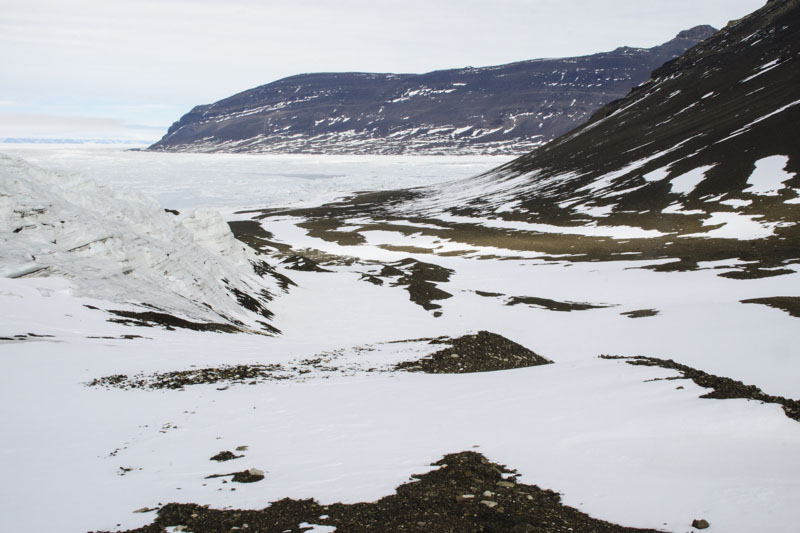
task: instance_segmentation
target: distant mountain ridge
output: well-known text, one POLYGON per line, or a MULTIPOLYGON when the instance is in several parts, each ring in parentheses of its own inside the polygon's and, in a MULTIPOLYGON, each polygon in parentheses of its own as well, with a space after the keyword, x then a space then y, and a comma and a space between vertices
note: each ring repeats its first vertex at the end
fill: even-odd
POLYGON ((209 105, 196 106, 170 127, 166 135, 148 149, 157 151, 220 152, 375 154, 522 154, 576 127, 603 105, 627 94, 632 88, 647 80, 651 71, 717 32, 710 26, 700 26, 681 32, 669 42, 649 49, 621 47, 613 51, 572 58, 530 60, 497 66, 445 70, 419 74, 323 73, 294 75, 238 94, 209 105))

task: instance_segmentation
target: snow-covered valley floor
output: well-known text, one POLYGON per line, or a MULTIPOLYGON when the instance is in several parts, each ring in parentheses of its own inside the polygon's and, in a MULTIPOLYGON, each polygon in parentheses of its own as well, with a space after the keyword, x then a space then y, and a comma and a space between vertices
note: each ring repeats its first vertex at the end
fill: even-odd
POLYGON ((258 509, 282 498, 314 498, 322 504, 378 500, 449 453, 471 450, 519 471, 519 481, 560 492, 564 503, 598 518, 626 526, 690 532, 692 519, 706 518, 715 532, 794 532, 800 522, 800 425, 775 404, 743 399, 700 399, 708 391, 673 370, 599 358, 600 354, 656 357, 757 386, 770 395, 800 399, 800 354, 797 347, 798 318, 780 309, 740 301, 767 297, 800 297, 800 266, 787 265, 794 273, 756 279, 722 278, 737 262, 701 263, 695 271, 667 272, 644 268, 654 261, 571 261, 495 247, 464 246, 411 231, 363 231, 361 242, 333 241, 304 226, 300 216, 268 216, 258 221, 274 245, 262 259, 296 284, 282 291, 277 277, 245 275, 252 251, 240 250, 201 208, 218 208, 227 220, 251 220, 241 209, 317 204, 357 190, 414 186, 478 174, 503 162, 497 158, 291 157, 126 153, 110 150, 48 150, 22 147, 6 151, 56 174, 5 157, 0 192, 0 317, 0 421, 4 430, 0 451, 0 531, 77 531, 129 529, 153 522, 155 512, 133 512, 172 502, 191 502, 219 508, 258 509), (415 360, 435 350, 422 338, 457 337, 483 330, 499 334, 547 358, 555 364, 467 374, 427 374, 394 370, 396 363, 415 360), (165 329, 110 321, 106 310, 143 310, 142 304, 195 321, 225 321, 258 330, 261 318, 225 302, 232 283, 247 294, 271 293, 264 301, 279 335, 165 329), (235 365, 279 365, 282 379, 224 380, 163 389, 86 386, 94 379, 224 367, 235 365), (83 204, 99 217, 118 212, 114 224, 90 226, 129 232, 76 254, 72 245, 95 235, 71 218, 83 204), (415 303, 412 268, 419 262, 437 266, 432 284, 450 296, 415 303), (118 264, 132 265, 124 250, 169 248, 170 242, 182 251, 133 263, 129 274, 118 264), (207 476, 252 468, 264 471, 264 480, 246 485, 207 476), (33 191, 42 184, 42 213, 28 196, 26 228, 19 231, 20 191, 33 191), (323 271, 293 269, 284 261, 293 254, 316 258, 323 271), (31 262, 50 260, 57 274, 31 276, 31 262), (242 458, 223 463, 208 460, 216 453, 241 447, 242 458), (181 215, 163 213, 149 200, 120 190, 143 192, 181 215), (68 175, 82 170, 102 187, 68 175), (240 277, 216 284, 219 271, 240 277), (195 293, 208 307, 187 304, 195 293), (57 196, 59 179, 68 187, 57 196))

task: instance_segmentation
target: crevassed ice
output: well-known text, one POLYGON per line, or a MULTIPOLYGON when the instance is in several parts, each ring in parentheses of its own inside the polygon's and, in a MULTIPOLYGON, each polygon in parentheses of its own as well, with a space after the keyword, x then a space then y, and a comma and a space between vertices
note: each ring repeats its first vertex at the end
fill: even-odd
POLYGON ((274 280, 257 276, 250 263, 257 260, 254 252, 235 239, 221 216, 214 211, 199 211, 178 217, 166 213, 156 201, 132 191, 118 191, 80 176, 62 175, 34 167, 23 160, 0 156, 0 189, 10 193, 0 207, 0 276, 16 277, 36 272, 70 279, 74 293, 124 305, 137 302, 192 320, 238 322, 260 330, 258 322, 262 317, 242 307, 230 292, 235 290, 245 294, 277 293, 279 289, 274 280))

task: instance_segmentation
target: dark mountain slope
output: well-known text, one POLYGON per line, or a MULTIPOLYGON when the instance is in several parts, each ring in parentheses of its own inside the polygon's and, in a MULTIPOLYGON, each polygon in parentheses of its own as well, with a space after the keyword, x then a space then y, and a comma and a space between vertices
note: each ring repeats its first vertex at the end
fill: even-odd
MULTIPOLYGON (((651 213, 680 201, 686 209, 702 209, 710 198, 722 195, 750 200, 762 207, 768 207, 757 195, 743 193, 757 161, 775 155, 787 156, 786 172, 795 173, 800 169, 800 135, 796 132, 800 111, 800 11, 797 0, 774 0, 755 13, 735 23, 652 73, 650 81, 634 89, 631 94, 602 108, 583 127, 512 162, 491 174, 504 181, 525 174, 531 177, 526 187, 515 194, 522 210, 535 209, 538 202, 586 202, 589 207, 613 208, 613 213, 646 210, 651 213), (675 194, 671 180, 702 166, 711 166, 703 180, 687 194, 675 194)), ((788 201, 795 197, 792 191, 785 188, 778 196, 788 201)), ((800 185, 796 176, 787 185, 800 185)), ((575 210, 561 206, 565 214, 575 210)))
POLYGON ((460 183, 433 188, 423 194, 435 204, 463 214, 486 215, 505 205, 501 218, 608 224, 623 222, 670 231, 679 231, 682 222, 717 211, 764 217, 775 222, 796 222, 800 164, 800 136, 796 128, 800 120, 800 9, 798 0, 772 0, 758 11, 730 25, 675 60, 654 71, 650 80, 597 112, 585 125, 487 174, 460 183), (760 191, 750 183, 757 165, 785 178, 773 192, 760 191))
POLYGON ((681 32, 674 40, 650 49, 622 47, 610 52, 575 58, 533 60, 492 67, 445 70, 420 75, 400 74, 324 73, 293 76, 237 94, 210 105, 198 106, 181 118, 151 150, 216 152, 329 153, 524 153, 580 124, 602 105, 626 94, 630 89, 648 78, 650 72, 716 31, 708 25, 681 32))

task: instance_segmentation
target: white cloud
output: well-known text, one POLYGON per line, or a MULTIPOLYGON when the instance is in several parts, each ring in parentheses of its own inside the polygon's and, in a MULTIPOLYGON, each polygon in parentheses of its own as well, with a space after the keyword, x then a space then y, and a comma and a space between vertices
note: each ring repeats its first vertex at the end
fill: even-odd
POLYGON ((114 118, 99 118, 80 116, 70 116, 29 113, 13 113, 0 111, 0 138, 35 138, 39 139, 58 138, 93 139, 117 139, 148 142, 152 142, 158 139, 163 133, 163 128, 159 127, 130 124, 114 118))

